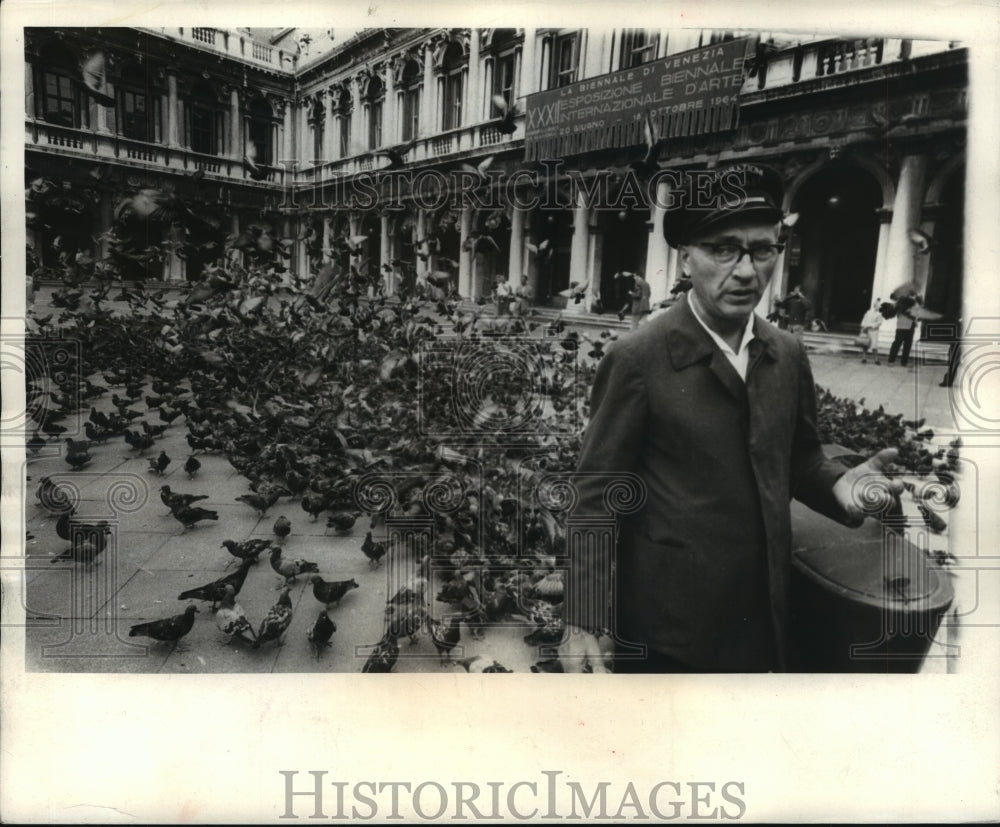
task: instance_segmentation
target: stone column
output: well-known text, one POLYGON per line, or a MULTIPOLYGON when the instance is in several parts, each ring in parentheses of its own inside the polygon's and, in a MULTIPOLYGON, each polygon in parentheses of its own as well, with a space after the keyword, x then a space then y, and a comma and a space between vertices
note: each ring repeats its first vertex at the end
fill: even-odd
POLYGON ((515 207, 512 212, 511 223, 511 235, 509 251, 508 281, 515 287, 520 284, 520 277, 524 271, 524 226, 527 212, 515 207))
POLYGON ((466 106, 463 110, 466 114, 463 118, 463 125, 477 123, 483 119, 483 96, 481 87, 480 32, 477 28, 470 28, 470 42, 466 97, 466 106))
POLYGON ((230 121, 229 154, 231 158, 238 161, 244 157, 243 145, 243 137, 241 133, 242 122, 240 112, 240 97, 238 88, 234 85, 229 87, 230 101, 229 113, 230 121))
MULTIPOLYGON (((588 260, 590 228, 589 223, 589 211, 585 194, 580 191, 577 195, 577 203, 574 209, 573 224, 573 234, 571 243, 569 277, 570 285, 575 281, 582 285, 588 278, 589 273, 588 260)), ((572 298, 567 301, 567 313, 582 312, 584 308, 584 302, 575 305, 572 298)))
POLYGON ((397 104, 395 88, 394 66, 395 60, 391 60, 386 62, 385 73, 385 94, 383 106, 382 146, 391 146, 398 143, 399 137, 397 127, 397 104))
POLYGON ((180 145, 178 124, 179 116, 177 85, 176 75, 168 72, 167 77, 168 96, 167 97, 167 121, 166 125, 167 135, 167 143, 168 147, 175 148, 180 145))
MULTIPOLYGON (((878 212, 880 223, 871 294, 873 303, 877 300, 888 301, 888 293, 894 288, 888 286, 886 274, 890 231, 893 212, 892 208, 881 208, 878 212)), ((878 330, 878 344, 880 349, 888 346, 893 337, 894 323, 884 323, 878 330)))
POLYGON ((390 217, 384 213, 380 219, 381 225, 379 259, 378 263, 370 263, 370 268, 375 267, 379 270, 380 278, 385 282, 385 295, 392 295, 394 291, 394 274, 385 270, 381 266, 390 264, 393 257, 391 253, 392 247, 392 240, 390 236, 390 217))
POLYGON ((33 64, 26 62, 24 70, 25 86, 25 112, 26 116, 33 119, 37 117, 35 105, 34 80, 34 68, 33 64))
MULTIPOLYGON (((538 85, 539 72, 536 63, 536 34, 534 29, 525 29, 521 66, 519 94, 522 98, 527 95, 539 90, 538 85)), ((523 101, 520 106, 523 108, 523 101)))
MULTIPOLYGON (((876 294, 886 299, 894 289, 912 280, 915 276, 914 261, 916 253, 914 245, 909 239, 909 230, 920 227, 920 221, 927 159, 925 155, 913 154, 903 157, 893 207, 892 219, 889 228, 882 284, 873 286, 882 290, 876 294)), ((895 333, 895 322, 888 325, 895 333)))
POLYGON ((433 50, 431 42, 426 42, 424 46, 424 61, 423 86, 421 100, 420 126, 419 133, 421 138, 431 135, 435 131, 434 118, 436 98, 435 93, 435 80, 433 72, 433 50))
POLYGON ((661 301, 668 296, 670 274, 668 269, 669 247, 663 235, 663 224, 671 186, 666 180, 660 180, 657 184, 656 196, 650 210, 650 229, 647 244, 645 279, 649 283, 651 292, 651 304, 661 301))
POLYGON ((351 118, 350 125, 349 151, 351 155, 357 154, 360 150, 363 133, 362 131, 365 125, 364 108, 359 98, 359 86, 357 78, 355 77, 350 80, 351 94, 353 105, 353 114, 351 118))
POLYGON ((281 157, 279 160, 284 161, 284 168, 288 174, 293 172, 295 158, 292 140, 293 135, 292 116, 292 103, 286 100, 282 102, 283 111, 281 116, 283 116, 281 157))
POLYGON ((337 135, 334 127, 335 123, 338 119, 331 115, 332 94, 325 92, 323 102, 323 142, 324 162, 329 162, 335 159, 337 147, 336 141, 337 135))
POLYGON ((469 237, 472 227, 473 212, 471 207, 462 207, 460 217, 460 237, 461 243, 459 260, 458 291, 463 298, 473 298, 475 289, 473 268, 474 264, 474 257, 471 251, 466 249, 466 242, 469 237))

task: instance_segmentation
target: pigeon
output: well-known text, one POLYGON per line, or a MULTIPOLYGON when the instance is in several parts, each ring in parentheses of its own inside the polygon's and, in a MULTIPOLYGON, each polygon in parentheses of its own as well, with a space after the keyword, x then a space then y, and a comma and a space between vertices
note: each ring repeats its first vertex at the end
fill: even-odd
POLYGON ((172 492, 169 486, 165 485, 160 487, 160 497, 162 502, 167 506, 170 511, 175 512, 190 506, 195 502, 202 500, 207 499, 209 495, 198 495, 184 494, 172 492))
POLYGON ((88 453, 79 453, 75 454, 70 454, 66 456, 66 461, 71 467, 71 471, 80 471, 92 461, 93 457, 88 453))
POLYGON ((31 438, 27 441, 26 446, 31 452, 33 456, 38 453, 47 443, 47 441, 39 435, 38 431, 36 430, 31 438))
POLYGON ((235 635, 245 639, 245 634, 249 633, 251 639, 257 638, 241 606, 235 603, 235 590, 232 584, 226 584, 223 597, 217 610, 215 619, 217 627, 232 640, 235 635))
POLYGON ((487 171, 492 164, 495 156, 490 155, 474 166, 468 163, 464 163, 460 164, 460 169, 464 172, 471 174, 477 179, 478 183, 484 183, 487 179, 487 171))
POLYGON ((144 420, 141 424, 144 433, 148 436, 156 438, 163 435, 168 427, 167 425, 153 426, 144 420))
POLYGON ((125 441, 130 445, 132 449, 141 453, 154 445, 156 439, 151 435, 125 430, 123 436, 125 441))
POLYGON ((346 533, 350 531, 359 515, 356 513, 341 511, 333 514, 327 520, 327 528, 334 528, 339 533, 346 533))
POLYGON ((389 673, 393 671, 399 654, 398 644, 394 638, 386 637, 373 649, 362 668, 362 673, 389 673))
POLYGON ((197 607, 192 604, 185 609, 184 613, 168 618, 134 625, 130 628, 129 637, 143 636, 152 638, 158 641, 170 642, 177 641, 190 631, 194 623, 194 613, 198 612, 197 607))
POLYGON ((501 95, 497 94, 492 96, 492 103, 501 112, 501 117, 499 121, 496 125, 497 130, 502 134, 513 134, 516 130, 516 125, 513 120, 518 113, 516 105, 512 103, 508 104, 507 100, 501 95))
POLYGON ((184 470, 187 474, 189 479, 193 479, 195 475, 202 465, 192 454, 186 461, 184 466, 184 470))
POLYGON ((337 603, 349 592, 354 589, 359 588, 359 584, 353 579, 338 581, 325 581, 319 574, 315 574, 310 578, 313 594, 317 601, 329 607, 330 604, 337 603))
POLYGON ((258 151, 256 145, 253 141, 248 140, 246 154, 243 159, 244 165, 251 179, 259 181, 267 177, 268 170, 262 166, 258 165, 258 151))
POLYGON ((149 467, 150 471, 162 475, 164 471, 171 461, 171 458, 162 450, 157 458, 149 460, 149 467))
POLYGON ((370 569, 376 569, 381 563, 381 559, 386 553, 386 547, 384 543, 372 541, 372 532, 368 531, 362 546, 362 551, 369 560, 370 569))
POLYGON ((301 503, 303 510, 310 515, 311 521, 315 522, 320 514, 329 506, 329 500, 325 497, 319 495, 311 494, 303 497, 301 503))
POLYGON ((287 538, 291 531, 291 524, 289 520, 282 515, 274 522, 273 531, 278 538, 278 542, 281 543, 287 538))
POLYGON ((223 542, 221 547, 226 548, 233 557, 242 560, 248 560, 254 563, 258 562, 259 555, 263 552, 272 548, 272 541, 268 540, 252 538, 240 543, 228 539, 223 542))
POLYGON ((202 520, 218 520, 218 512, 198 507, 188 506, 176 511, 171 512, 175 519, 182 523, 185 529, 193 527, 198 522, 202 520))
POLYGON ((325 610, 321 610, 318 615, 317 619, 307 636, 308 640, 313 646, 315 657, 319 657, 323 647, 327 647, 331 646, 330 640, 333 634, 336 630, 336 625, 329 617, 325 610))
POLYGON ((238 594, 242 588, 252 561, 244 560, 237 571, 202 586, 182 592, 177 599, 181 600, 194 599, 212 602, 211 611, 216 611, 217 604, 224 599, 227 587, 232 587, 234 595, 238 594))
POLYGON ((476 655, 452 662, 461 666, 470 674, 505 673, 510 673, 514 670, 507 669, 494 658, 490 655, 476 655))
POLYGON ((373 157, 385 157, 389 159, 389 164, 382 168, 383 171, 399 169, 405 165, 405 156, 417 141, 414 140, 407 143, 375 152, 373 157))
POLYGON ((90 537, 74 542, 72 546, 59 554, 49 562, 53 564, 64 561, 71 561, 76 563, 93 564, 106 547, 104 541, 90 537))
POLYGON ((277 602, 263 619, 258 630, 257 636, 251 648, 258 649, 262 643, 273 640, 282 645, 281 637, 289 626, 292 618, 292 606, 290 598, 290 589, 286 587, 282 591, 277 602))
POLYGON ((915 247, 917 254, 924 255, 930 252, 930 251, 935 244, 933 238, 925 232, 919 229, 911 229, 908 233, 908 238, 915 247))
POLYGON ((105 107, 115 107, 115 98, 108 93, 108 86, 106 72, 106 61, 104 51, 98 50, 88 56, 81 67, 83 84, 87 92, 96 102, 105 107))
POLYGON ((259 515, 263 516, 269 508, 277 502, 281 495, 278 491, 274 491, 266 495, 258 494, 247 494, 241 495, 235 498, 236 502, 241 502, 251 506, 257 511, 259 515))
POLYGON ((433 643, 438 652, 441 664, 451 661, 451 652, 460 640, 460 631, 459 624, 461 619, 460 615, 454 615, 447 621, 431 621, 431 630, 433 643))
POLYGON ((270 554, 270 563, 273 570, 285 579, 286 585, 294 581, 298 574, 314 572, 319 573, 318 564, 301 559, 297 560, 289 560, 282 558, 281 548, 273 547, 270 554))

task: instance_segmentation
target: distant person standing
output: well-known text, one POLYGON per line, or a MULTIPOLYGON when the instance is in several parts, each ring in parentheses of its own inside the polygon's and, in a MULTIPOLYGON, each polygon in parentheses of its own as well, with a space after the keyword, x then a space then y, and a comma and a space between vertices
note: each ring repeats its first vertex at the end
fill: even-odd
POLYGON ((807 324, 811 310, 811 304, 801 291, 801 287, 797 286, 786 297, 783 304, 787 320, 787 330, 800 338, 807 324))
POLYGON ((502 275, 497 275, 495 283, 495 288, 494 293, 496 305, 496 311, 498 316, 505 316, 510 314, 510 306, 514 295, 514 291, 506 277, 502 275))
POLYGON ((894 364, 898 354, 901 366, 907 366, 913 340, 918 306, 923 302, 914 284, 910 283, 894 290, 890 297, 895 303, 897 325, 895 336, 889 350, 888 364, 894 364))
POLYGON ((632 302, 632 329, 637 328, 645 316, 649 314, 650 310, 650 302, 651 290, 647 281, 640 274, 633 274, 633 285, 630 291, 630 295, 632 302))
POLYGON ((878 298, 872 308, 868 310, 861 321, 859 337, 859 343, 862 349, 862 363, 867 363, 867 359, 870 349, 875 359, 875 364, 880 366, 881 362, 878 357, 878 343, 877 338, 879 329, 884 318, 879 309, 882 300, 878 298), (866 337, 868 342, 864 344, 866 337))
POLYGON ((516 316, 524 316, 529 314, 534 297, 534 292, 531 287, 527 275, 522 275, 519 286, 515 289, 514 294, 516 302, 515 309, 516 316))

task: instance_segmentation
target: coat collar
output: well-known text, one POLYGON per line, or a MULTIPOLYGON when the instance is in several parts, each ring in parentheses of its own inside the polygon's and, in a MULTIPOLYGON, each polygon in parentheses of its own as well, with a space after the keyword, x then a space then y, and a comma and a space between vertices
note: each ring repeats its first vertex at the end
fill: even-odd
MULTIPOLYGON (((711 358, 717 353, 722 356, 717 346, 695 317, 687 299, 686 294, 664 315, 672 322, 668 325, 666 334, 669 357, 675 369, 681 370, 701 360, 711 358)), ((749 345, 751 352, 751 363, 755 362, 762 353, 773 359, 778 356, 777 333, 771 324, 755 315, 753 321, 753 330, 755 338, 749 345)))

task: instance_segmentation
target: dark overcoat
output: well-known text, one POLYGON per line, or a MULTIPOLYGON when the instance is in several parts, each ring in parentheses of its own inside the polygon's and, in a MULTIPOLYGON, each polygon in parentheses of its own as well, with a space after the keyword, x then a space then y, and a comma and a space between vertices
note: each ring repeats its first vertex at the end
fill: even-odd
POLYGON ((627 471, 640 478, 646 502, 637 512, 620 522, 614 562, 610 567, 598 548, 571 543, 571 581, 576 592, 567 602, 566 621, 587 628, 595 621, 587 595, 611 593, 618 637, 645 645, 701 670, 760 671, 783 668, 791 558, 790 501, 793 496, 817 511, 846 524, 851 521, 833 497, 831 488, 846 468, 825 458, 817 432, 815 389, 807 355, 799 340, 754 315, 754 333, 745 383, 695 317, 685 296, 666 312, 611 345, 599 365, 591 395, 590 413, 578 465, 576 520, 606 513, 606 479, 627 471))

